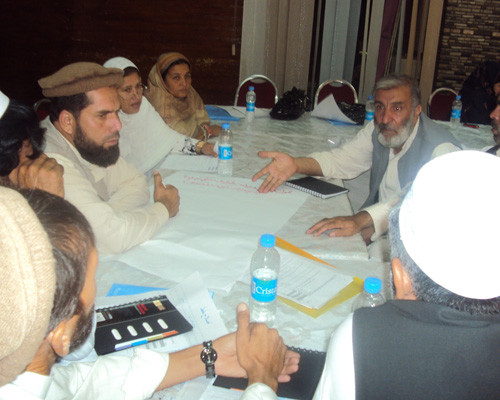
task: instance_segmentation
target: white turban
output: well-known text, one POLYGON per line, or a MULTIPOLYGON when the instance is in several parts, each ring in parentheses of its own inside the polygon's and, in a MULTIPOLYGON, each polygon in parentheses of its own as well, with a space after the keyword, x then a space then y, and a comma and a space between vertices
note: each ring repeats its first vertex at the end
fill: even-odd
POLYGON ((408 253, 422 271, 437 284, 461 296, 476 299, 487 299, 500 296, 500 261, 499 257, 500 203, 500 158, 478 151, 461 151, 444 155, 429 162, 421 168, 401 206, 399 218, 401 239, 408 253))

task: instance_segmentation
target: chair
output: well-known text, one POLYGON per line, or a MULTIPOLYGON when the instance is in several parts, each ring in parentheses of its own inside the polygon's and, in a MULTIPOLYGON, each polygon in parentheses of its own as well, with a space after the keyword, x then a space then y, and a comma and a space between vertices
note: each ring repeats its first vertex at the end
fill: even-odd
POLYGON ((452 104, 456 97, 458 93, 454 90, 449 88, 437 88, 430 96, 428 102, 428 106, 427 113, 430 118, 435 120, 450 121, 452 104))
POLYGON ((50 113, 50 106, 51 104, 50 99, 44 98, 41 99, 34 103, 33 108, 37 115, 39 121, 41 121, 45 119, 50 113))
POLYGON ((253 86, 256 94, 256 107, 263 108, 272 108, 278 100, 278 90, 274 82, 265 76, 255 74, 257 75, 252 75, 241 82, 236 92, 234 106, 246 106, 246 95, 250 86, 253 86))
POLYGON ((340 79, 334 79, 323 82, 318 88, 316 92, 314 106, 315 106, 324 99, 331 94, 333 95, 337 103, 342 101, 351 104, 358 103, 357 93, 355 89, 352 84, 347 81, 340 79))

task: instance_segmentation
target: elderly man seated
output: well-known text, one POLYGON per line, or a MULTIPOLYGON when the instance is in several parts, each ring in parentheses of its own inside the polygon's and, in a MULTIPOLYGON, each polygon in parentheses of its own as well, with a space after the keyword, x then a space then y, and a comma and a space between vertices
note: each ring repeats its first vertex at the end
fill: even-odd
POLYGON ((497 211, 500 194, 500 185, 493 185, 491 180, 500 179, 500 159, 482 152, 465 151, 445 155, 429 162, 420 171, 400 207, 395 208, 391 213, 389 231, 392 250, 392 276, 395 299, 375 308, 362 308, 350 315, 332 335, 324 371, 314 398, 319 399, 498 399, 500 392, 500 267, 497 251, 498 239, 497 228, 500 223, 500 215, 497 211))
MULTIPOLYGON (((205 374, 206 366, 200 357, 203 347, 199 345, 172 354, 160 353, 137 347, 131 357, 116 354, 101 356, 93 363, 73 363, 67 366, 58 365, 56 361, 84 343, 91 331, 96 287, 95 276, 97 257, 92 230, 84 216, 66 200, 43 191, 26 190, 22 192, 26 199, 12 189, 0 188, 0 264, 2 274, 0 285, 3 310, 0 316, 0 399, 129 399, 148 399, 155 391, 205 374)), ((277 380, 286 381, 298 367, 298 354, 288 351, 278 333, 262 324, 249 324, 249 310, 244 303, 238 306, 238 331, 214 340, 213 347, 218 354, 214 367, 217 374, 232 376, 249 376, 249 386, 242 398, 246 399, 276 399, 277 380)))
POLYGON ((60 196, 64 196, 63 169, 61 165, 57 163, 55 159, 48 157, 42 153, 43 137, 44 131, 39 125, 38 118, 32 109, 14 100, 11 100, 0 91, 0 185, 42 189, 60 196))
POLYGON ((295 173, 344 179, 352 179, 371 169, 369 192, 368 197, 359 212, 352 216, 325 218, 314 225, 306 232, 316 236, 328 231, 330 236, 349 236, 361 232, 366 242, 373 241, 387 231, 387 219, 390 208, 398 201, 401 189, 411 182, 420 168, 431 159, 445 153, 458 150, 460 146, 451 133, 421 113, 422 109, 419 89, 415 82, 404 76, 387 76, 377 81, 374 92, 375 106, 374 121, 361 130, 352 141, 334 150, 314 153, 307 157, 292 157, 288 154, 277 152, 259 152, 260 157, 273 159, 270 163, 254 175, 253 180, 266 176, 258 191, 266 193, 275 189, 295 173))

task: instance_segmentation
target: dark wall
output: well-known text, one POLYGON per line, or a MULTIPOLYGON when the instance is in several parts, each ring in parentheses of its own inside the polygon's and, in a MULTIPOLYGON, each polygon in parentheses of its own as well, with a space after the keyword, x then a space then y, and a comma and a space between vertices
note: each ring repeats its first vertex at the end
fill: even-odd
POLYGON ((2 60, 0 64, 0 89, 9 96, 30 105, 42 96, 36 80, 52 73, 67 64, 78 61, 92 61, 101 63, 114 56, 123 56, 132 60, 142 72, 143 81, 146 82, 149 71, 161 53, 169 51, 180 51, 192 62, 193 85, 207 104, 232 104, 238 83, 243 5, 243 0, 100 0, 3 0, 0 16, 0 52, 2 60), (231 53, 234 44, 236 54, 231 53))
POLYGON ((491 60, 500 62, 500 0, 447 0, 445 4, 436 69, 435 83, 434 88, 446 86, 456 90, 460 90, 464 81, 468 76, 482 61, 491 60))

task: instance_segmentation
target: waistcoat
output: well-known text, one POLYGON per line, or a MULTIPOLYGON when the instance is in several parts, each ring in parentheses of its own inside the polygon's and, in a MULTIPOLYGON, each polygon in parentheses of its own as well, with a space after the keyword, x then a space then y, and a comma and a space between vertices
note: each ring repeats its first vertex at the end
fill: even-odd
MULTIPOLYGON (((402 157, 398 160, 398 174, 400 187, 403 188, 409 183, 413 181, 418 171, 424 164, 430 160, 432 153, 437 146, 443 143, 452 143, 458 147, 462 147, 449 131, 443 127, 437 124, 425 115, 421 113, 419 126, 415 137, 410 147, 402 157)), ((370 189, 368 197, 361 208, 369 206, 379 201, 379 187, 381 183, 388 166, 390 149, 382 145, 378 140, 376 130, 372 131, 373 154, 372 165, 370 177, 370 189)))
POLYGON ((373 309, 366 308, 357 310, 353 317, 353 346, 356 388, 356 399, 437 399, 441 400, 482 399, 500 399, 500 315, 488 316, 475 316, 443 306, 419 301, 403 300, 394 300, 373 309))

